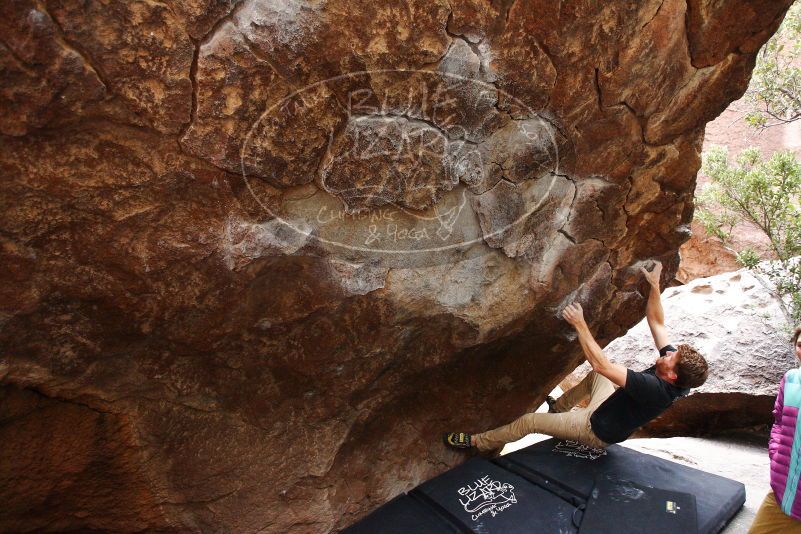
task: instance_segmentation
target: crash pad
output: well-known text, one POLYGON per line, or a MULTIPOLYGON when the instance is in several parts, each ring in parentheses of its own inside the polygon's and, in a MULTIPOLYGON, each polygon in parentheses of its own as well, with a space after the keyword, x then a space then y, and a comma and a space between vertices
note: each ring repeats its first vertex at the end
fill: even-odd
POLYGON ((591 448, 575 442, 549 439, 502 457, 491 459, 475 457, 393 499, 344 531, 349 534, 364 534, 413 532, 423 534, 439 532, 498 534, 520 534, 533 532, 564 533, 644 532, 650 534, 670 532, 718 534, 745 503, 745 488, 742 483, 617 445, 602 449, 591 448))

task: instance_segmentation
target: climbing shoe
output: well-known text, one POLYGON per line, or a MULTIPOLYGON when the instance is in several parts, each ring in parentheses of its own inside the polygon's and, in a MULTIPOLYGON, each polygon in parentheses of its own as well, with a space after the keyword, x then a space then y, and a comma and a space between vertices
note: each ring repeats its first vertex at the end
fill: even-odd
POLYGON ((557 400, 551 396, 549 394, 545 399, 548 406, 548 413, 558 413, 555 407, 556 405, 557 400))
POLYGON ((443 437, 445 444, 451 447, 459 449, 467 449, 471 448, 471 438, 470 434, 465 433, 461 432, 452 432, 448 433, 444 433, 443 437))

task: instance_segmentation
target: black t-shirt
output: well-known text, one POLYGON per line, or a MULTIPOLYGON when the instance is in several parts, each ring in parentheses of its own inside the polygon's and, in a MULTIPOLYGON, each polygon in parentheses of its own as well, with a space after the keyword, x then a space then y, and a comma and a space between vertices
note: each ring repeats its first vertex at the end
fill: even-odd
MULTIPOLYGON (((672 405, 675 399, 687 395, 690 390, 677 387, 656 376, 654 365, 640 373, 627 369, 626 385, 619 388, 597 408, 590 418, 592 429, 596 436, 607 443, 618 443, 624 441, 638 428, 656 417, 672 405)), ((667 352, 676 350, 671 344, 660 349, 660 356, 664 356, 667 352)))

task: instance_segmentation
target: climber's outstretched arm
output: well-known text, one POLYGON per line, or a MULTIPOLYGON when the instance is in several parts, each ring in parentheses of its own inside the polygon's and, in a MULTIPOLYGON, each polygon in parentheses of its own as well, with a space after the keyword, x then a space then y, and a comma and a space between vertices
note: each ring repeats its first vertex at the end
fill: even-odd
POLYGON ((575 328, 580 343, 586 358, 592 367, 594 371, 604 376, 617 385, 622 387, 625 386, 627 375, 627 368, 621 365, 610 362, 592 335, 584 319, 582 307, 577 303, 571 303, 563 311, 563 318, 575 328))
POLYGON ((664 313, 661 303, 660 278, 662 267, 661 262, 656 262, 654 269, 649 272, 643 267, 640 268, 650 286, 650 290, 646 310, 646 318, 656 346, 658 351, 669 344, 667 329, 665 325, 664 313))

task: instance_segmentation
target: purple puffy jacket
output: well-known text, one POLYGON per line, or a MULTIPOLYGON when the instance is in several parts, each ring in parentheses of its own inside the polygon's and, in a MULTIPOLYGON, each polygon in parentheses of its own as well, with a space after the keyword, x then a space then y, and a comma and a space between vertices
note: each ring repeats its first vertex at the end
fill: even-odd
POLYGON ((798 416, 801 405, 801 369, 794 369, 787 372, 782 379, 773 412, 774 418, 768 449, 770 460, 770 473, 771 483, 777 502, 785 513, 796 519, 801 520, 801 501, 799 489, 801 485, 801 427, 798 416))

